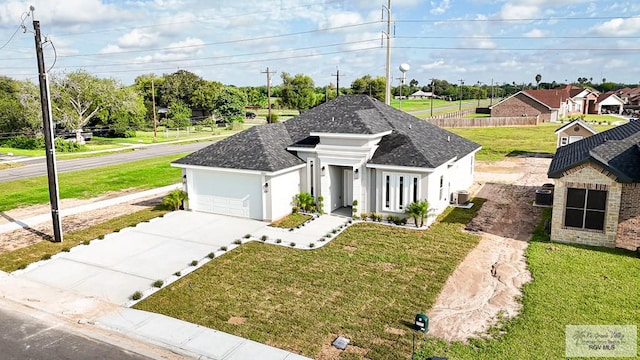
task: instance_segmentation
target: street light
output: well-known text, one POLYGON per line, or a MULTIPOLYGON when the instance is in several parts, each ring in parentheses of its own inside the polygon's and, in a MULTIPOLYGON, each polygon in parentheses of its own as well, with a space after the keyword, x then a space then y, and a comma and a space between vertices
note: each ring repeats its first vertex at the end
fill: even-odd
POLYGON ((402 73, 401 83, 400 90, 400 100, 399 109, 402 110, 403 87, 404 84, 406 79, 406 74, 410 69, 410 68, 409 64, 403 63, 399 66, 399 69, 402 73))

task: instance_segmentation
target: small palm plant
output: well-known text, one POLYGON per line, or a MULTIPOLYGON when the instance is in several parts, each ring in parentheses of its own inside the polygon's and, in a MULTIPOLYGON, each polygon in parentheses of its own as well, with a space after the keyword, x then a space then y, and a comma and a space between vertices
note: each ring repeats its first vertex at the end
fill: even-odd
POLYGON ((163 198, 162 203, 167 207, 177 211, 185 200, 188 200, 187 192, 183 191, 184 190, 174 189, 167 195, 163 198))
POLYGON ((408 205, 404 213, 413 218, 415 223, 416 227, 421 227, 424 225, 424 221, 427 215, 429 207, 427 200, 422 200, 417 202, 413 202, 408 205))

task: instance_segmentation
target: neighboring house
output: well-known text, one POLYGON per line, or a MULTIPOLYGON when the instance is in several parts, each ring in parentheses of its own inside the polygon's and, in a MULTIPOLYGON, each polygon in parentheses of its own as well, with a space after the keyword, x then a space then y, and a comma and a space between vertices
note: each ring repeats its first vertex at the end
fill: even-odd
POLYGON ((521 91, 505 99, 490 107, 492 117, 539 116, 540 122, 556 121, 568 115, 579 114, 597 113, 599 107, 597 106, 598 94, 595 90, 581 88, 568 85, 562 88, 542 90, 527 90, 521 91))
POLYGON ((342 96, 304 112, 299 116, 282 123, 255 126, 173 162, 173 166, 182 168, 189 199, 187 206, 190 210, 218 213, 271 221, 287 216, 291 211, 293 197, 300 192, 309 192, 316 198, 323 196, 324 211, 329 213, 357 202, 357 213, 374 212, 385 214, 402 214, 409 203, 425 199, 429 202, 431 213, 428 224, 448 206, 452 192, 467 189, 473 182, 475 153, 480 149, 479 145, 427 122, 395 109, 365 95, 342 96))
POLYGON ((419 90, 415 92, 408 96, 408 99, 427 99, 432 97, 432 92, 425 92, 421 90, 419 90))
POLYGON ((597 108, 596 112, 599 114, 622 114, 625 102, 619 97, 612 92, 608 92, 599 95, 597 99, 597 108))
POLYGON ((558 148, 548 171, 549 178, 555 179, 553 210, 551 225, 551 241, 624 248, 634 250, 640 246, 640 146, 640 122, 631 122, 597 134, 577 142, 558 148))
POLYGON ((521 91, 511 96, 510 96, 490 107, 491 117, 514 117, 537 116, 540 122, 558 121, 559 117, 558 113, 560 102, 546 99, 542 100, 524 91, 521 91))
POLYGON ((588 137, 597 133, 598 132, 587 123, 579 119, 577 119, 562 126, 555 131, 555 133, 557 136, 557 143, 556 148, 567 145, 583 139, 583 138, 588 137))

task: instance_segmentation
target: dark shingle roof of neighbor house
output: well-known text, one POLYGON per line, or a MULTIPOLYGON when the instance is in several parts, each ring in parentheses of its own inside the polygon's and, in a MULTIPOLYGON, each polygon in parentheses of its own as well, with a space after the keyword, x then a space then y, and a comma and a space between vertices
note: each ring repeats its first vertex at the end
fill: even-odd
POLYGON ((616 176, 618 182, 628 183, 633 182, 640 182, 640 130, 640 121, 633 121, 583 139, 568 145, 558 148, 549 167, 548 174, 549 178, 561 178, 564 172, 574 167, 587 162, 594 162, 602 166, 616 176))
POLYGON ((280 124, 269 124, 256 126, 218 142, 174 162, 179 164, 266 171, 276 171, 304 163, 301 159, 287 151, 287 147, 313 147, 318 144, 319 138, 310 133, 333 133, 373 135, 388 132, 392 132, 380 141, 379 146, 369 163, 375 164, 434 168, 454 158, 460 158, 480 148, 477 144, 425 121, 393 108, 365 95, 345 95, 306 111, 297 117, 280 124))

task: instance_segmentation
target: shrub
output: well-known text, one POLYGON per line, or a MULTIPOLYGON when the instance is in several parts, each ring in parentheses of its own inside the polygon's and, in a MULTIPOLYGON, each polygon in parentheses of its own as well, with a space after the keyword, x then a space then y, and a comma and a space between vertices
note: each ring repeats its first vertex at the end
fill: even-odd
POLYGON ((268 236, 267 235, 263 235, 262 234, 261 239, 263 242, 268 240, 268 236))
POLYGON ((416 227, 422 227, 424 223, 424 220, 427 214, 429 206, 428 202, 425 200, 420 200, 422 201, 414 202, 410 203, 405 210, 406 214, 414 219, 416 227))
POLYGON ((82 145, 80 145, 74 141, 68 141, 60 138, 56 138, 54 141, 55 148, 57 152, 64 153, 69 153, 81 151, 85 149, 86 147, 82 145))
POLYGON ((220 250, 223 251, 227 251, 228 247, 227 249, 227 246, 224 246, 220 247, 220 250))
POLYGON ((292 242, 288 245, 291 247, 295 247, 296 246, 295 242, 292 242))
POLYGON ((323 207, 323 203, 324 199, 323 196, 319 196, 318 195, 317 202, 316 206, 318 213, 323 214, 324 212, 323 207))
POLYGON ((393 218, 396 217, 390 214, 389 214, 387 215, 386 216, 386 220, 390 223, 395 223, 395 219, 393 218))
POLYGON ((142 298, 142 293, 139 291, 137 291, 133 293, 131 297, 132 300, 138 300, 142 298))
POLYGON ((210 252, 207 256, 209 257, 207 258, 213 259, 215 258, 215 254, 214 252, 210 252))
POLYGON ((313 197, 310 193, 304 192, 300 192, 299 194, 295 195, 293 201, 293 205, 303 211, 311 211, 311 207, 314 206, 315 202, 313 197))
POLYGON ((300 211, 299 210, 298 206, 293 206, 292 209, 292 214, 296 214, 300 211))
POLYGON ((82 244, 84 245, 88 245, 90 244, 90 240, 86 239, 88 240, 83 240, 82 244))
POLYGON ((358 201, 356 200, 354 200, 352 204, 352 213, 354 217, 357 213, 357 209, 358 201))
POLYGON ((154 286, 152 287, 160 288, 162 287, 164 283, 163 280, 157 280, 155 281, 154 281, 152 285, 154 286))
POLYGON ((241 239, 237 239, 235 240, 234 240, 233 244, 238 245, 242 244, 242 240, 241 239))
POLYGON ((279 244, 282 243, 282 239, 277 239, 275 242, 279 244))
POLYGON ((69 247, 65 247, 60 250, 63 252, 70 252, 70 248, 69 247))
POLYGON ((246 234, 243 236, 245 239, 249 239, 251 236, 251 234, 246 234))
POLYGON ((315 243, 311 243, 307 246, 309 246, 309 248, 314 248, 315 247, 315 243))
POLYGON ((174 273, 175 276, 180 277, 181 276, 181 272, 179 271, 178 271, 174 273))
POLYGON ((42 256, 41 259, 42 260, 47 260, 51 259, 52 255, 50 254, 46 254, 42 256))
POLYGON ((98 239, 101 240, 105 238, 105 235, 102 234, 98 236, 98 239))
POLYGON ((366 213, 362 213, 361 212, 360 217, 363 220, 367 220, 368 216, 368 214, 366 213))
POLYGON ((280 117, 276 114, 272 112, 271 113, 269 118, 269 115, 266 116, 268 124, 269 123, 277 123, 279 122, 278 117, 280 117))
POLYGON ((197 260, 193 260, 190 264, 192 266, 196 266, 198 265, 198 261, 197 260))
POLYGON ((162 199, 162 204, 168 208, 176 211, 180 209, 184 201, 188 200, 188 195, 185 191, 178 189, 173 190, 167 195, 162 199))

